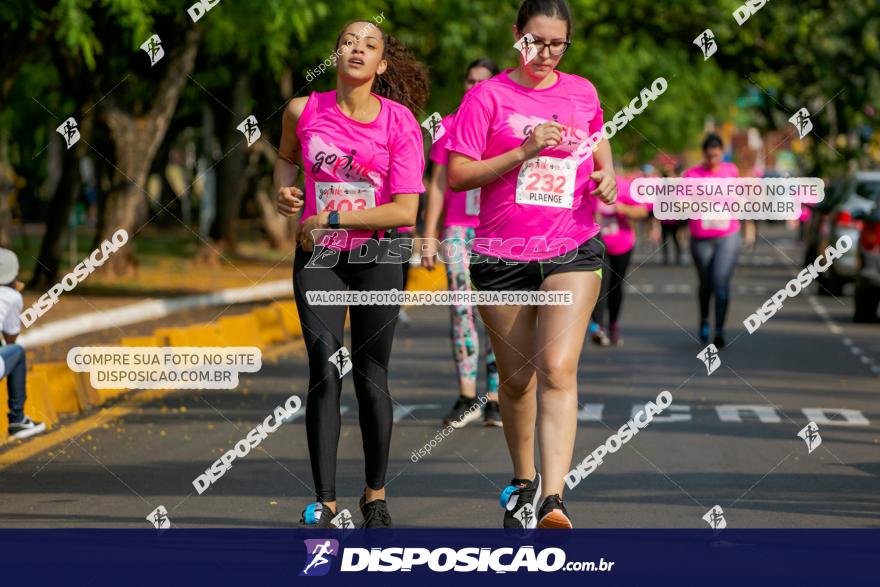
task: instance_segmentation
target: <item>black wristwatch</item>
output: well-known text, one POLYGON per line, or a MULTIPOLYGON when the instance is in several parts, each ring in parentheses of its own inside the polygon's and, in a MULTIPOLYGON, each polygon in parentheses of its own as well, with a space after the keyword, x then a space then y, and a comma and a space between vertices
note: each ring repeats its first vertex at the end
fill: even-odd
POLYGON ((335 210, 329 213, 328 220, 329 227, 334 229, 338 229, 340 221, 339 212, 335 210))

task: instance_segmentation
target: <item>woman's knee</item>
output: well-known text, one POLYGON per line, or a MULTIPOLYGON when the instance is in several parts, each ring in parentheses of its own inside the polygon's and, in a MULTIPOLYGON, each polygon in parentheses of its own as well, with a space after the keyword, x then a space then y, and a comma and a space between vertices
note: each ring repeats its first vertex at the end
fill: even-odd
POLYGON ((523 370, 523 372, 517 373, 506 377, 501 373, 501 380, 499 386, 502 393, 507 396, 513 398, 517 398, 525 395, 534 390, 535 386, 534 370, 527 371, 523 370))
POLYGON ((567 390, 576 388, 577 361, 572 361, 565 357, 548 357, 540 362, 538 370, 538 380, 543 390, 567 390))

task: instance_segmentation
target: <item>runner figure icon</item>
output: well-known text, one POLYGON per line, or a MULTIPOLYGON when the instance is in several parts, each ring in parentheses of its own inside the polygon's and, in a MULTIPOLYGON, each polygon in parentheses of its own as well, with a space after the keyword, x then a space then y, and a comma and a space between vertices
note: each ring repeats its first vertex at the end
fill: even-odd
POLYGON ((311 561, 305 567, 302 572, 303 575, 308 575, 310 570, 329 563, 331 561, 324 555, 335 555, 335 552, 331 546, 331 540, 326 540, 325 542, 317 544, 311 553, 312 557, 311 561))

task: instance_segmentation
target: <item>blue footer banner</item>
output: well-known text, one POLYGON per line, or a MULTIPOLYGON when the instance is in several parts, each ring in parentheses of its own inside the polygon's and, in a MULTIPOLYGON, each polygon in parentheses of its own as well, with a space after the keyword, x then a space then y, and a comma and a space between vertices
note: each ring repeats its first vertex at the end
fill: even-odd
POLYGON ((880 585, 880 530, 577 530, 569 531, 537 530, 521 535, 502 530, 472 529, 309 530, 293 529, 171 529, 163 530, 76 529, 72 530, 0 530, 0 557, 2 585, 172 586, 269 585, 429 585, 504 584, 527 579, 550 580, 556 585, 657 585, 822 586, 880 585))

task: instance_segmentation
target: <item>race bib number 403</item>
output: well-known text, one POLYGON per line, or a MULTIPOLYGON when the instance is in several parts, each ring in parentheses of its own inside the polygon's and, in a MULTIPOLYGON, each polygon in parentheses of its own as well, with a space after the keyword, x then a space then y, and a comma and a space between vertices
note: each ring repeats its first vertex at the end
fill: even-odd
POLYGON ((546 206, 572 209, 573 205, 577 166, 574 160, 549 157, 538 157, 524 162, 521 167, 517 181, 516 192, 516 202, 520 204, 546 206))
POLYGON ((341 182, 315 182, 315 189, 316 206, 318 214, 324 211, 342 211, 361 210, 375 207, 375 191, 372 185, 367 182, 355 182, 351 183, 341 182))

